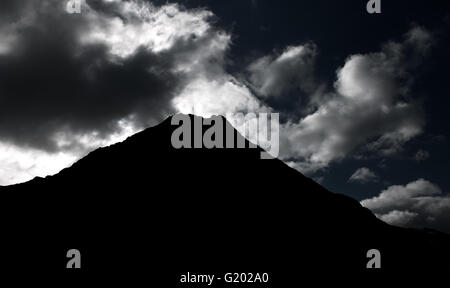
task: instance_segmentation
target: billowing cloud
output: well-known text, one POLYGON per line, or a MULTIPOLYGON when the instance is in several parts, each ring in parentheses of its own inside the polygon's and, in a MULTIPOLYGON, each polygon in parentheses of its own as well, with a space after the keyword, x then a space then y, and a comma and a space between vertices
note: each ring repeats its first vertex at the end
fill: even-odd
POLYGON ((32 149, 25 149, 11 145, 4 144, 0 143, 0 185, 23 182, 40 175, 42 177, 59 172, 62 169, 72 164, 77 158, 76 156, 68 153, 48 153, 40 150, 32 149))
POLYGON ((210 117, 213 115, 224 115, 228 113, 256 111, 261 111, 264 109, 257 99, 255 98, 246 86, 238 82, 231 75, 224 75, 224 76, 209 80, 204 78, 199 78, 194 80, 185 87, 178 96, 173 99, 174 106, 179 112, 187 114, 189 113, 204 117, 210 117))
POLYGON ((361 201, 361 204, 375 213, 377 217, 391 224, 401 226, 421 228, 427 227, 443 231, 450 232, 450 196, 443 194, 440 188, 436 185, 424 179, 419 179, 404 186, 400 185, 390 186, 375 197, 361 201))
MULTIPOLYGON (((223 61, 230 42, 230 35, 210 25, 211 12, 204 9, 187 10, 176 4, 156 6, 146 1, 116 1, 88 0, 83 5, 81 14, 69 14, 66 10, 66 2, 55 0, 32 1, 28 0, 11 1, 7 0, 0 4, 7 12, 0 20, 0 144, 17 152, 2 160, 2 169, 0 173, 0 184, 14 183, 11 167, 25 167, 15 160, 27 158, 17 156, 22 152, 38 162, 50 155, 56 157, 63 152, 70 157, 57 163, 70 163, 74 157, 78 157, 99 146, 112 143, 145 127, 153 125, 172 113, 186 110, 189 105, 187 100, 197 101, 200 94, 195 90, 210 93, 210 97, 197 103, 214 103, 215 91, 223 91, 215 105, 228 104, 215 110, 208 106, 208 111, 221 112, 230 109, 243 109, 247 105, 254 107, 258 105, 247 90, 224 72, 223 61), (231 105, 225 95, 235 95, 231 105)), ((58 170, 37 164, 28 177, 53 173, 58 170)))
POLYGON ((367 167, 363 167, 358 169, 350 176, 349 181, 349 182, 360 183, 377 182, 378 180, 378 176, 372 171, 368 168, 367 167))
POLYGON ((300 92, 312 93, 315 87, 314 78, 313 79, 315 59, 317 53, 315 45, 311 44, 287 47, 283 53, 275 57, 271 55, 260 58, 251 64, 248 68, 251 82, 255 87, 259 94, 266 97, 279 97, 296 90, 297 94, 300 92))
POLYGON ((415 218, 419 216, 419 214, 415 212, 411 212, 407 210, 403 211, 395 210, 393 210, 387 213, 388 214, 377 215, 379 219, 383 220, 383 221, 392 225, 401 226, 408 226, 415 218))
POLYGON ((154 124, 169 114, 175 112, 171 102, 175 94, 186 84, 193 73, 205 70, 207 62, 220 62, 229 40, 226 34, 213 29, 209 23, 210 12, 203 10, 186 11, 174 3, 158 7, 144 1, 87 1, 80 14, 68 14, 62 2, 54 0, 38 1, 19 1, 21 11, 1 28, 9 33, 12 43, 2 43, 2 54, 0 58, 0 136, 3 142, 51 151, 59 151, 57 135, 61 133, 79 135, 96 133, 101 139, 117 131, 119 121, 132 119, 137 128, 154 124), (14 49, 6 49, 6 45, 13 45, 14 49))
POLYGON ((412 100, 409 90, 411 83, 411 69, 415 68, 425 54, 432 40, 431 35, 425 30, 421 28, 414 28, 405 35, 402 42, 391 42, 383 46, 382 51, 377 53, 353 55, 349 57, 343 67, 337 71, 337 79, 334 86, 336 91, 328 95, 317 108, 315 112, 308 115, 298 122, 287 122, 282 132, 285 149, 281 151, 286 159, 299 159, 292 161, 294 166, 303 168, 305 172, 328 166, 333 161, 342 159, 358 148, 384 155, 389 155, 401 149, 404 143, 421 133, 425 124, 423 112, 420 105, 412 100))

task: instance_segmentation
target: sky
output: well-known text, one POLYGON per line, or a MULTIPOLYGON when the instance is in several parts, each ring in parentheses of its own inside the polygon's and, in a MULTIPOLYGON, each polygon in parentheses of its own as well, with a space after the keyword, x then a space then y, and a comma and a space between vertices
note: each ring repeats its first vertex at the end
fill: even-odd
POLYGON ((105 0, 85 0, 81 5, 81 13, 67 13, 67 0, 1 0, 0 5, 0 185, 9 185, 56 173, 96 148, 120 141, 144 128, 154 126, 173 113, 191 113, 201 116, 242 112, 272 112, 280 114, 280 159, 334 192, 346 194, 356 199, 386 222, 396 225, 433 228, 450 232, 450 172, 448 89, 450 3, 446 1, 381 1, 381 14, 367 14, 365 0, 334 1, 190 0, 181 1, 105 0))

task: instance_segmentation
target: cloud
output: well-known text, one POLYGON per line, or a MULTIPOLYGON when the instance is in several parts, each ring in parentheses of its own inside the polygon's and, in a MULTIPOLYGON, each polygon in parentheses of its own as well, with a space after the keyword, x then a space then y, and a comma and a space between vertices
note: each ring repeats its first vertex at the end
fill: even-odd
POLYGON ((58 135, 67 134, 82 136, 96 134, 100 140, 120 130, 119 122, 132 119, 136 127, 140 128, 155 124, 168 115, 175 112, 171 99, 189 83, 191 78, 201 73, 211 75, 216 67, 221 67, 221 62, 229 41, 229 35, 213 28, 208 20, 213 14, 203 9, 187 10, 175 4, 169 4, 158 7, 144 1, 87 1, 80 14, 68 14, 62 2, 54 0, 22 1, 10 7, 22 11, 18 13, 10 12, 11 17, 2 27, 14 41, 1 42, 0 67, 0 135, 2 142, 54 152, 60 151, 58 135), (207 63, 218 63, 208 67, 207 63))
POLYGON ((418 162, 424 161, 428 159, 430 157, 430 153, 428 151, 422 150, 418 150, 414 156, 414 160, 418 162))
POLYGON ((418 179, 417 181, 411 182, 404 186, 400 185, 390 186, 375 197, 361 201, 361 205, 373 211, 377 217, 391 224, 409 227, 424 228, 432 228, 443 231, 450 232, 450 196, 442 193, 441 189, 436 185, 424 179, 418 179))
POLYGON ((376 53, 351 55, 337 72, 337 79, 334 85, 335 91, 327 95, 314 112, 306 116, 297 122, 289 121, 283 126, 282 135, 284 158, 296 162, 302 162, 297 167, 305 167, 303 171, 313 171, 327 166, 332 162, 342 159, 358 148, 374 154, 385 155, 390 155, 400 150, 407 141, 422 133, 425 122, 421 106, 412 99, 409 91, 411 83, 411 71, 419 65, 432 41, 431 35, 422 28, 414 28, 405 35, 402 42, 390 42, 384 45, 382 51, 376 53))
POLYGON ((412 222, 415 218, 419 216, 419 214, 414 212, 406 211, 392 210, 394 211, 391 211, 386 214, 380 215, 376 215, 383 221, 392 225, 401 226, 406 226, 412 222))
POLYGON ((280 55, 275 56, 271 55, 260 58, 255 61, 248 67, 251 82, 255 87, 259 94, 266 97, 279 97, 286 93, 289 93, 297 89, 304 92, 309 93, 313 91, 315 87, 313 76, 314 70, 315 58, 317 53, 315 44, 305 44, 307 45, 291 46, 287 47, 280 55))
POLYGON ((89 30, 81 36, 81 42, 88 44, 102 43, 109 47, 111 53, 123 58, 132 55, 138 48, 142 47, 156 53, 169 50, 176 46, 178 41, 188 41, 196 38, 200 38, 209 33, 211 26, 207 20, 214 14, 207 10, 193 10, 187 11, 174 4, 157 7, 137 1, 116 1, 114 5, 109 6, 115 8, 107 14, 119 12, 121 17, 103 17, 100 19, 95 19, 89 30))
POLYGON ((325 86, 316 79, 315 71, 317 52, 318 49, 314 43, 307 43, 303 45, 291 46, 286 47, 281 53, 274 53, 255 60, 246 68, 246 75, 247 79, 246 83, 254 94, 266 105, 277 111, 282 115, 282 119, 300 119, 312 111, 313 105, 322 95, 325 86))
POLYGON ((178 96, 173 99, 173 105, 181 113, 189 114, 189 113, 204 117, 210 117, 213 115, 224 115, 228 113, 255 111, 262 111, 263 108, 257 99, 254 97, 246 86, 238 82, 231 75, 224 75, 210 80, 203 78, 199 78, 194 80, 185 87, 178 96))
POLYGON ((360 183, 377 182, 378 180, 378 176, 372 171, 368 168, 364 167, 357 169, 351 176, 349 179, 349 182, 360 183))
POLYGON ((0 143, 0 185, 23 182, 37 176, 43 177, 49 175, 57 173, 62 169, 72 164, 77 158, 76 156, 66 153, 47 153, 39 150, 31 149, 23 149, 13 146, 0 143))
POLYGON ((206 9, 188 10, 177 4, 154 5, 146 1, 113 1, 89 0, 83 5, 81 14, 67 14, 65 2, 54 0, 33 1, 29 0, 10 1, 6 0, 1 3, 0 27, 0 107, 0 144, 18 152, 1 162, 0 183, 4 185, 26 177, 13 177, 12 167, 23 167, 20 163, 16 165, 13 158, 26 159, 17 155, 24 153, 36 161, 38 168, 29 173, 30 177, 58 170, 44 168, 42 155, 74 155, 78 158, 96 147, 112 143, 145 127, 152 126, 171 114, 182 111, 186 111, 195 104, 198 113, 217 113, 257 108, 259 104, 247 88, 224 71, 224 59, 231 40, 230 35, 212 26, 210 19, 214 15, 206 9))

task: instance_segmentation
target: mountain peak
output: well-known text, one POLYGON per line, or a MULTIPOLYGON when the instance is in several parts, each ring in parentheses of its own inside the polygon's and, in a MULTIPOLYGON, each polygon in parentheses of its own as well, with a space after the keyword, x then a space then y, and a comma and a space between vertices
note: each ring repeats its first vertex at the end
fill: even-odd
MULTIPOLYGON (((300 266, 304 269, 327 269, 323 265, 324 259, 338 259, 341 268, 365 269, 367 250, 378 248, 387 259, 383 267, 421 268, 427 269, 445 267, 450 254, 447 235, 394 227, 381 222, 371 212, 349 197, 332 193, 277 159, 267 160, 259 158, 261 149, 247 148, 174 148, 171 142, 172 133, 179 127, 171 124, 172 116, 160 124, 136 134, 122 142, 94 151, 70 167, 51 177, 39 178, 23 184, 0 188, 8 200, 4 212, 18 215, 21 230, 17 237, 22 242, 39 233, 43 238, 33 245, 50 245, 45 240, 55 237, 64 243, 81 243, 88 246, 93 242, 102 244, 90 249, 93 254, 112 249, 138 249, 139 245, 160 245, 168 255, 160 254, 160 249, 152 250, 156 258, 173 257, 181 262, 195 250, 197 264, 205 263, 220 265, 232 259, 246 261, 252 256, 253 261, 273 265, 273 259, 287 263, 283 257, 294 255, 304 260, 300 266), (211 259, 209 254, 221 248, 217 255, 224 257, 211 259), (78 235, 72 236, 74 228, 78 235)), ((142 257, 123 260, 140 262, 142 257)), ((193 120, 198 116, 188 115, 193 120)))

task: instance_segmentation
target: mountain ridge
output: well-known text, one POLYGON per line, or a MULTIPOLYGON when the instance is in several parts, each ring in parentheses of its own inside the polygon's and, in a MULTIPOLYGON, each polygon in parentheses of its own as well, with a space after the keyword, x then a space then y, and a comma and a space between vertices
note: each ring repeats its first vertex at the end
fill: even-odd
MULTIPOLYGON (((34 239, 33 235, 49 235, 32 244, 61 249, 77 245, 89 250, 91 270, 118 269, 107 262, 95 261, 99 258, 111 259, 107 252, 114 248, 124 263, 135 263, 121 269, 138 271, 150 265, 141 259, 145 256, 131 257, 135 254, 151 255, 138 250, 150 243, 162 249, 151 254, 163 263, 173 259, 179 267, 224 269, 237 261, 246 267, 267 267, 279 269, 274 263, 283 263, 283 267, 295 258, 303 260, 297 266, 305 271, 365 270, 368 260, 366 254, 369 249, 381 250, 383 267, 387 269, 416 270, 444 270, 449 268, 449 236, 445 233, 396 227, 384 223, 357 201, 345 195, 332 193, 278 159, 260 160, 261 148, 205 149, 174 149, 169 139, 176 126, 170 125, 170 117, 158 125, 147 129, 129 137, 125 141, 95 150, 58 174, 44 178, 36 178, 25 183, 0 188, 4 199, 2 212, 4 217, 11 213, 16 216, 15 223, 6 223, 11 235, 20 235, 12 244, 31 245, 26 239, 34 239), (145 227, 151 227, 149 236, 145 227)), ((236 131, 236 137, 243 137, 236 131)))

